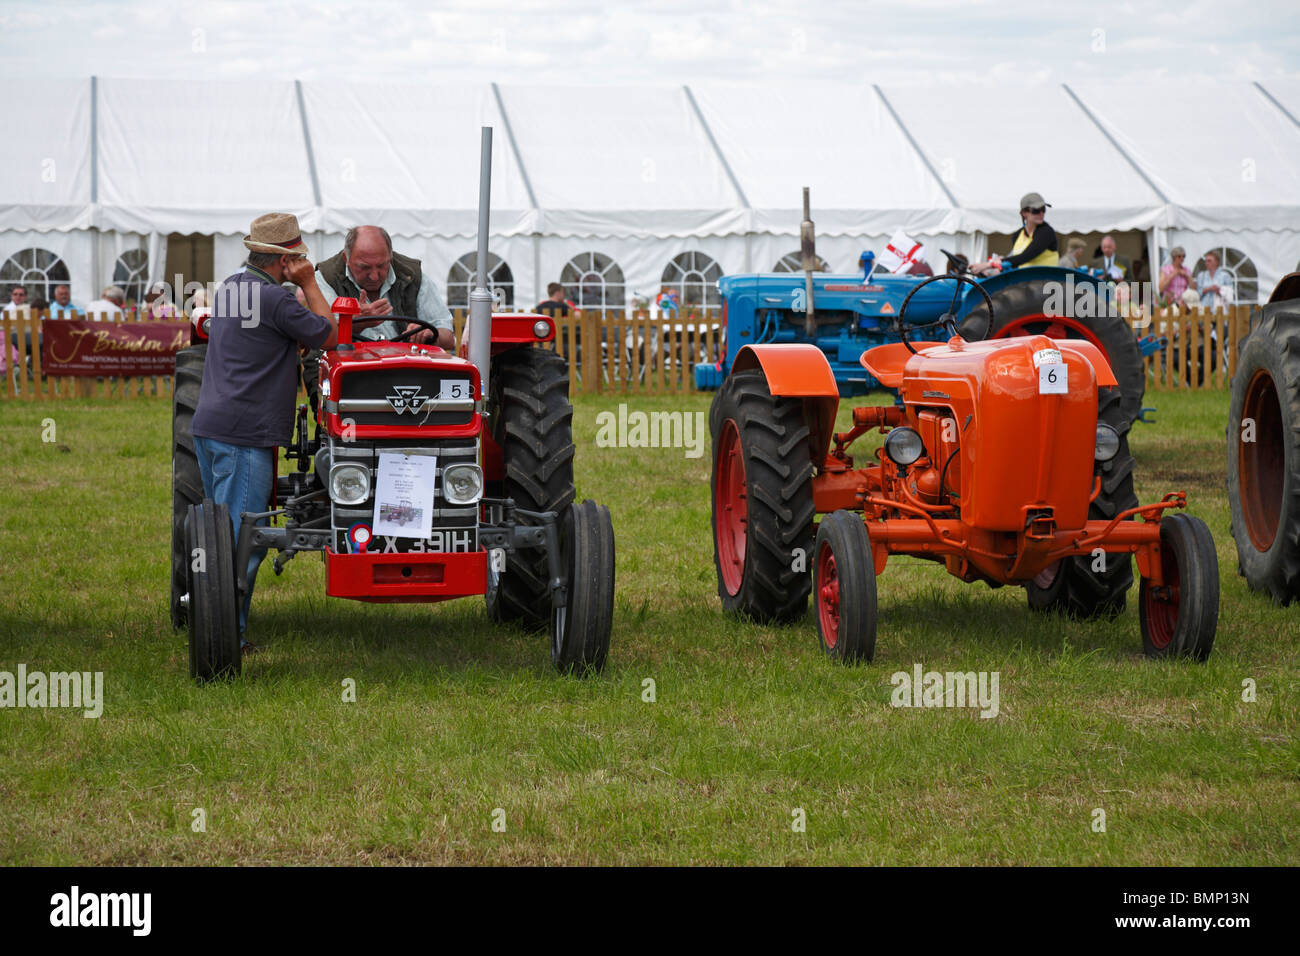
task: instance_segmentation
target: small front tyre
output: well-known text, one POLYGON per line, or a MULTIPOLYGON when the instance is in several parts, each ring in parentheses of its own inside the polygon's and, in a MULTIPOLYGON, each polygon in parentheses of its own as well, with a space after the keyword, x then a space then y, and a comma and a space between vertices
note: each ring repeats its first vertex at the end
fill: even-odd
POLYGON ((1148 658, 1189 657, 1202 662, 1208 658, 1214 643, 1219 607, 1219 573, 1216 550, 1209 529, 1201 519, 1176 513, 1160 521, 1160 535, 1163 585, 1156 587, 1145 577, 1141 580, 1139 600, 1140 621, 1144 652, 1148 658))
POLYGON ((550 630, 553 665, 562 673, 573 673, 579 676, 601 671, 605 665, 611 633, 615 574, 615 551, 612 524, 608 508, 589 500, 570 505, 560 522, 562 570, 568 589, 566 606, 552 608, 550 630))
POLYGON ((191 677, 199 683, 238 676, 241 672, 241 661, 237 590, 235 576, 232 522, 226 505, 204 500, 202 504, 190 506, 185 525, 187 554, 191 556, 187 572, 190 600, 187 618, 191 677))
POLYGON ((814 545, 814 571, 813 592, 819 637, 823 650, 836 661, 846 663, 871 660, 874 654, 877 622, 877 592, 875 570, 869 536, 861 516, 841 509, 829 515, 819 524, 814 545))

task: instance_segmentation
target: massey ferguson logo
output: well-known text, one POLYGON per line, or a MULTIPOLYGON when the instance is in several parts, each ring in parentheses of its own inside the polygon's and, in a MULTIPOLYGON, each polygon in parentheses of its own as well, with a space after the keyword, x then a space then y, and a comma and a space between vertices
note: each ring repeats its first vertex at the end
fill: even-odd
POLYGON ((408 411, 415 415, 427 400, 429 396, 421 394, 421 387, 417 385, 400 385, 394 387, 394 394, 387 395, 387 400, 398 415, 408 411))

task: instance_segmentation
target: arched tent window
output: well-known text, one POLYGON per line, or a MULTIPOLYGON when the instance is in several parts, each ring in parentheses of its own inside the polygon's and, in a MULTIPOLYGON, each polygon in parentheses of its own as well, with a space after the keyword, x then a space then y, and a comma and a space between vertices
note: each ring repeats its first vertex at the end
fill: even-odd
MULTIPOLYGON (((450 309, 467 309, 469 304, 469 294, 475 286, 475 274, 477 266, 477 252, 470 252, 460 257, 452 266, 448 273, 446 289, 447 304, 450 309)), ((507 263, 495 254, 489 252, 487 276, 489 289, 498 299, 503 298, 504 302, 493 307, 514 308, 514 283, 512 271, 507 263)))
POLYGON ((699 252, 685 252, 672 259, 663 272, 662 284, 677 291, 682 307, 696 306, 717 307, 721 304, 716 282, 722 276, 722 269, 711 257, 699 252))
POLYGON ((1220 266, 1228 271, 1233 276, 1234 286, 1231 300, 1232 304, 1252 304, 1258 302, 1258 275, 1256 266, 1246 254, 1230 247, 1218 246, 1210 249, 1198 260, 1192 271, 1194 277, 1205 269, 1205 256, 1212 252, 1217 254, 1220 260, 1220 266))
POLYGON ((148 255, 146 249, 133 249, 125 252, 116 260, 112 278, 113 284, 123 289, 129 302, 142 302, 146 291, 148 264, 148 255))
MULTIPOLYGON (((780 273, 803 272, 801 251, 795 251, 781 257, 774 267, 773 272, 780 273)), ((816 258, 817 265, 816 272, 829 272, 829 265, 819 254, 816 258)))
POLYGON ((597 309, 603 314, 608 310, 624 308, 626 300, 624 275, 618 264, 610 257, 597 252, 584 252, 571 259, 562 269, 560 279, 564 287, 565 296, 582 309, 597 309))
POLYGON ((0 283, 4 288, 4 297, 7 302, 10 287, 19 284, 26 288, 29 303, 39 297, 53 302, 53 289, 58 284, 70 284, 69 272, 66 265, 59 256, 47 250, 38 248, 29 248, 20 251, 9 257, 0 268, 0 283))

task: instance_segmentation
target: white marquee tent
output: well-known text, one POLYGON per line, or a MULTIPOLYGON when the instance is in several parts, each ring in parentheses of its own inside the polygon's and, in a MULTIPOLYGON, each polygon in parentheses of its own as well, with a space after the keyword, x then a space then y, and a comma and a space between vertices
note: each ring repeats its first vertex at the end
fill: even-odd
POLYGON ((163 280, 168 236, 195 233, 213 236, 212 276, 221 278, 238 268, 249 221, 266 210, 296 213, 315 259, 334 254, 351 224, 378 223, 456 298, 473 257, 480 126, 496 129, 491 248, 496 276, 522 308, 534 304, 557 277, 615 305, 673 282, 706 290, 720 273, 771 270, 798 247, 800 186, 811 186, 819 253, 834 271, 854 271, 860 251, 882 245, 899 228, 925 243, 935 265, 941 245, 982 256, 990 234, 1014 231, 1018 196, 1036 189, 1054 205, 1048 218, 1061 235, 1139 229, 1154 260, 1172 244, 1186 245, 1191 262, 1215 246, 1236 251, 1228 264, 1257 272, 1262 295, 1300 262, 1300 80, 1169 89, 1085 84, 981 91, 978 106, 963 89, 845 85, 827 88, 436 86, 318 82, 170 82, 93 78, 82 80, 6 79, 5 102, 11 129, 24 130, 0 151, 0 265, 5 279, 37 280, 65 268, 82 303, 113 279, 163 280))

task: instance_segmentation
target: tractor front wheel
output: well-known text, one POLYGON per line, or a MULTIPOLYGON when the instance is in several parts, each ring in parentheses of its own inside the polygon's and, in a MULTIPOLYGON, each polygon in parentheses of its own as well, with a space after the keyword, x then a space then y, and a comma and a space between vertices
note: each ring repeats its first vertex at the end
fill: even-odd
POLYGON ((189 508, 185 526, 189 602, 188 627, 191 677, 201 683, 240 675, 241 655, 232 523, 227 507, 209 500, 189 508))
POLYGON ((179 351, 176 355, 173 397, 172 502, 172 530, 170 612, 173 627, 178 629, 186 626, 187 610, 182 597, 187 591, 187 568, 189 560, 185 545, 185 523, 189 508, 203 501, 204 490, 190 427, 197 406, 207 346, 203 344, 179 351))
POLYGON ((846 663, 871 660, 874 654, 877 625, 877 591, 875 571, 869 537, 861 515, 842 510, 828 515, 819 525, 814 544, 814 573, 813 590, 819 638, 824 651, 835 660, 846 663))
POLYGON ((1176 513, 1160 521, 1162 586, 1156 587, 1143 577, 1140 587, 1140 621, 1144 652, 1150 658, 1182 656, 1204 661, 1210 654, 1216 634, 1219 603, 1219 576, 1217 556, 1209 529, 1201 519, 1176 513))
POLYGON ((615 544, 609 509, 588 500, 570 505, 560 524, 562 564, 568 592, 566 607, 552 607, 550 632, 553 664, 562 673, 574 673, 580 676, 602 670, 606 661, 611 633, 615 574, 615 544))
POLYGON ((809 448, 809 431, 800 399, 773 397, 762 371, 754 369, 730 375, 715 397, 709 414, 713 444, 712 510, 718 592, 724 609, 762 623, 794 621, 805 613, 811 584, 808 562, 813 542, 814 501, 812 488, 813 468, 809 448))

